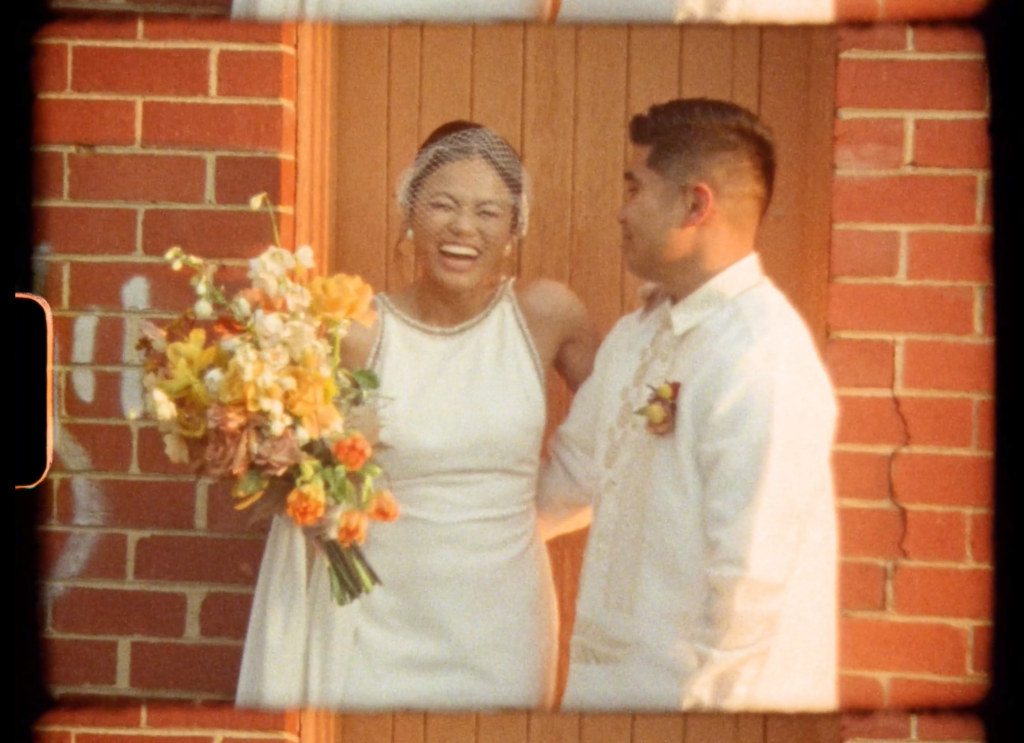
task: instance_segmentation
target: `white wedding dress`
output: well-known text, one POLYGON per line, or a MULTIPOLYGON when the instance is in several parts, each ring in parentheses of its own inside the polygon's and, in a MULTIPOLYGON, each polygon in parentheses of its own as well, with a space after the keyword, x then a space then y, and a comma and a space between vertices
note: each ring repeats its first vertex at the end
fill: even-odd
POLYGON ((455 328, 429 328, 400 313, 385 295, 377 298, 381 330, 369 364, 381 378, 381 444, 376 458, 388 474, 402 513, 395 523, 372 523, 364 551, 383 584, 345 608, 335 605, 323 556, 312 553, 300 529, 283 517, 275 517, 264 553, 248 629, 236 701, 239 706, 277 708, 314 707, 340 709, 483 709, 544 707, 552 702, 557 654, 557 610, 547 553, 536 527, 535 488, 546 413, 543 372, 510 283, 505 281, 483 314, 455 328))

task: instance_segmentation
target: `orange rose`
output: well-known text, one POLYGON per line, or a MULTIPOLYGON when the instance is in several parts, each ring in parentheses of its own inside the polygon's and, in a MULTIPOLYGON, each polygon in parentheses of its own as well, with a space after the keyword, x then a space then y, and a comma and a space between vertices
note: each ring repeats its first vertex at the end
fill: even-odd
POLYGON ((292 490, 287 499, 287 514, 300 526, 311 526, 324 516, 326 502, 326 495, 322 486, 317 483, 308 483, 292 490))
POLYGON ((373 291, 360 277, 338 274, 327 278, 317 277, 312 280, 310 287, 312 298, 312 311, 323 316, 329 320, 340 321, 355 319, 368 327, 372 321, 372 313, 370 307, 373 291))
POLYGON ((366 513, 356 510, 351 510, 344 513, 341 519, 338 531, 338 541, 345 546, 349 546, 354 542, 360 544, 364 544, 368 529, 369 519, 366 513))
POLYGON ((370 502, 368 510, 369 518, 381 521, 393 521, 397 519, 400 513, 400 507, 390 491, 383 490, 376 493, 370 502))
POLYGON ((363 436, 359 433, 354 433, 336 443, 334 447, 334 452, 338 459, 348 470, 353 471, 360 469, 372 454, 372 448, 363 436))

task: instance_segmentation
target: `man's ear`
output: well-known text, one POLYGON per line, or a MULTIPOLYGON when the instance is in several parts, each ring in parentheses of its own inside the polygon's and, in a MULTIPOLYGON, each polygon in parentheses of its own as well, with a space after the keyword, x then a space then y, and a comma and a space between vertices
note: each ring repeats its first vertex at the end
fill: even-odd
POLYGON ((709 184, 701 181, 684 189, 682 196, 684 210, 682 227, 695 227, 705 222, 711 215, 715 202, 715 195, 709 184))

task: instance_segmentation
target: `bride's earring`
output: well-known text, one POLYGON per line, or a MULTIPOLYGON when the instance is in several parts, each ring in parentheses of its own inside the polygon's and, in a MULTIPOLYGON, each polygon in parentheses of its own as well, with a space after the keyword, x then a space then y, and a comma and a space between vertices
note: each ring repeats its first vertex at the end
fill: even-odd
POLYGON ((406 230, 405 235, 406 240, 410 241, 408 242, 413 242, 414 237, 414 233, 411 227, 406 230))
POLYGON ((503 253, 506 258, 512 255, 512 244, 510 241, 504 248, 503 253))

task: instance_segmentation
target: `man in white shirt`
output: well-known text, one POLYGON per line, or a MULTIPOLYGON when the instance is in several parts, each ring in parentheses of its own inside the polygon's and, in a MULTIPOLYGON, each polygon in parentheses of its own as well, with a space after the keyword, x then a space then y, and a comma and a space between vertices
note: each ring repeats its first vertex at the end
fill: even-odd
POLYGON ((537 505, 550 537, 592 522, 582 570, 564 709, 825 711, 836 709, 837 537, 830 460, 836 414, 833 390, 807 326, 788 301, 764 274, 754 248, 757 229, 771 197, 776 160, 769 132, 752 114, 727 102, 679 99, 654 107, 630 122, 632 153, 625 176, 627 196, 619 214, 624 257, 631 272, 658 287, 646 307, 621 319, 600 347, 593 374, 576 395, 570 414, 551 443, 551 458, 541 475, 537 505))

